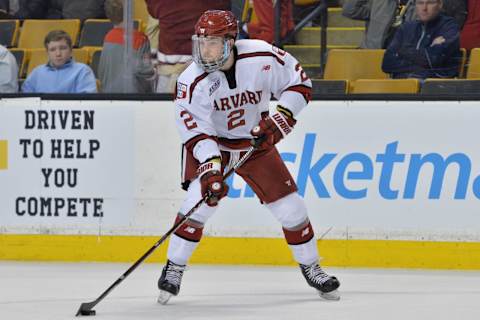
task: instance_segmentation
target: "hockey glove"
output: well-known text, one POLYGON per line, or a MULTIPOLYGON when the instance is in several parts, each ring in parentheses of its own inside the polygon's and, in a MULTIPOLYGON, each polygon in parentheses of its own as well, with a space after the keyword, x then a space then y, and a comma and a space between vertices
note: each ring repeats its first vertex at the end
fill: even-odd
POLYGON ((258 142, 260 143, 256 146, 261 149, 267 149, 271 148, 287 135, 291 132, 296 122, 292 115, 290 111, 280 106, 277 107, 278 112, 275 113, 260 120, 259 124, 251 130, 251 134, 255 137, 254 145, 258 142))
POLYGON ((202 196, 209 196, 206 200, 206 204, 212 207, 217 205, 221 198, 225 197, 228 192, 228 185, 224 182, 222 173, 221 172, 221 157, 216 157, 206 161, 200 165, 197 171, 200 178, 202 196))

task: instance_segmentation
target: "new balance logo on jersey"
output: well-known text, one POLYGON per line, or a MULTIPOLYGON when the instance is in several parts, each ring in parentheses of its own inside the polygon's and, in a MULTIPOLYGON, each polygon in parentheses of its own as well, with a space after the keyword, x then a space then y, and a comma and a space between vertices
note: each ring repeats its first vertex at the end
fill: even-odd
POLYGON ((195 228, 188 226, 185 228, 184 227, 184 231, 191 234, 194 234, 196 230, 195 228))
POLYGON ((271 69, 271 65, 264 65, 262 69, 262 71, 269 71, 271 69))
POLYGON ((228 97, 220 98, 218 102, 216 98, 214 101, 214 109, 217 111, 226 111, 238 108, 246 104, 250 104, 254 105, 260 103, 262 96, 262 91, 257 91, 253 92, 248 90, 228 97))
POLYGON ((308 235, 310 231, 310 228, 308 227, 302 231, 301 236, 302 238, 308 235))

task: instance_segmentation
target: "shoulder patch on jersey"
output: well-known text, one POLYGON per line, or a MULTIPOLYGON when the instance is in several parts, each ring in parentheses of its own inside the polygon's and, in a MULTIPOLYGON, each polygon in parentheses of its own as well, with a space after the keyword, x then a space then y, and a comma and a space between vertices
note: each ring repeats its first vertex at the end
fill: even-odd
POLYGON ((209 95, 211 96, 213 93, 214 92, 220 87, 220 78, 216 78, 213 83, 209 89, 209 95))
POLYGON ((185 99, 187 95, 187 85, 179 82, 177 84, 177 94, 176 98, 179 99, 185 99))

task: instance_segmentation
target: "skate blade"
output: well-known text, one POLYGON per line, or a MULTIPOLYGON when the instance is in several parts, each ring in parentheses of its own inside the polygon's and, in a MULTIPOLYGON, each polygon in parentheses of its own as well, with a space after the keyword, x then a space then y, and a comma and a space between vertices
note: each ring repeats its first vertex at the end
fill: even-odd
POLYGON ((172 295, 171 293, 166 291, 160 290, 160 292, 157 301, 159 304, 166 305, 171 297, 172 295))
POLYGON ((338 291, 339 290, 333 290, 333 291, 326 293, 319 291, 318 292, 320 296, 321 297, 326 300, 336 301, 340 300, 340 295, 338 291))

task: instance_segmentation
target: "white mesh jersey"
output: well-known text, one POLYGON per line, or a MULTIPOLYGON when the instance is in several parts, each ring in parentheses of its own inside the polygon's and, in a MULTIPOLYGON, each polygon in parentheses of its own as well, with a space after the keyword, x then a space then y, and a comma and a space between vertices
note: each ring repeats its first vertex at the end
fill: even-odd
POLYGON ((278 104, 290 110, 294 117, 306 106, 310 98, 311 82, 304 72, 296 59, 286 52, 260 40, 239 40, 234 44, 235 64, 228 72, 218 71, 207 73, 193 62, 177 79, 177 92, 175 101, 176 111, 176 121, 183 143, 195 140, 202 140, 198 137, 214 137, 232 139, 251 139, 250 130, 260 122, 262 112, 268 112, 271 94, 278 100, 278 104))

